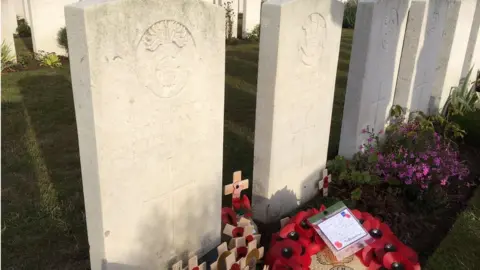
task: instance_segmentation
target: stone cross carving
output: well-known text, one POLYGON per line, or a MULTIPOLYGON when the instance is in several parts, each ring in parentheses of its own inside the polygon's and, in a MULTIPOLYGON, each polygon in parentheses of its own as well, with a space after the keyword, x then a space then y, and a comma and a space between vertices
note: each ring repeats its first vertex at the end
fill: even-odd
POLYGON ((183 269, 182 262, 183 261, 179 261, 172 266, 172 270, 206 270, 206 264, 205 262, 199 265, 197 256, 194 256, 188 260, 188 267, 184 268, 183 269))
POLYGON ((328 170, 326 169, 324 169, 322 174, 322 178, 319 182, 319 190, 322 191, 323 189, 323 195, 324 197, 328 196, 328 187, 332 180, 331 174, 328 174, 328 170))
POLYGON ((241 171, 237 171, 233 173, 233 180, 232 184, 226 185, 224 188, 224 195, 227 195, 232 194, 232 199, 236 198, 240 198, 241 191, 244 190, 248 189, 249 185, 249 181, 248 179, 242 180, 241 171))

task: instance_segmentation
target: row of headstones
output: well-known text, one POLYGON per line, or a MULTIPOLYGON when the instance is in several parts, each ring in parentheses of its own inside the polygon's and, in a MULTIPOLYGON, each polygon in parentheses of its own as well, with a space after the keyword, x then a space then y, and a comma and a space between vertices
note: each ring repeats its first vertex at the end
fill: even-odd
POLYGON ((231 15, 230 17, 232 26, 232 38, 237 38, 237 30, 239 19, 239 14, 242 13, 243 14, 242 23, 242 38, 247 38, 248 34, 260 23, 260 15, 262 0, 213 0, 213 4, 216 4, 224 7, 230 9, 231 15))
POLYGON ((432 0, 428 1, 422 0, 401 0, 394 3, 387 1, 376 3, 371 1, 359 2, 352 50, 343 118, 339 153, 346 156, 352 156, 368 139, 366 135, 362 135, 360 131, 368 126, 378 132, 384 128, 393 104, 402 106, 410 111, 422 111, 426 113, 437 113, 444 105, 450 93, 451 87, 458 85, 461 79, 466 76, 471 67, 475 66, 471 80, 475 79, 480 63, 480 0, 432 0))
POLYGON ((18 9, 15 8, 16 2, 20 1, 23 9, 22 15, 31 28, 33 48, 34 52, 44 51, 56 53, 60 55, 65 55, 66 51, 57 44, 57 34, 60 29, 65 26, 64 6, 70 4, 80 1, 79 0, 2 0, 2 17, 1 21, 2 27, 2 41, 5 41, 14 52, 15 48, 13 39, 17 26, 17 21, 18 9))
MULTIPOLYGON (((24 18, 31 28, 33 48, 34 52, 43 51, 56 53, 60 55, 65 55, 66 51, 57 44, 57 34, 61 27, 65 27, 64 6, 66 5, 79 2, 79 0, 2 0, 2 42, 4 39, 6 43, 13 51, 13 55, 15 55, 15 49, 13 37, 17 27, 17 17, 19 8, 15 7, 20 3, 23 10, 21 14, 24 18)), ((213 3, 226 7, 228 2, 232 10, 232 37, 237 38, 238 13, 243 13, 242 34, 243 39, 260 23, 260 12, 261 0, 213 0, 213 3)))
MULTIPOLYGON (((201 255, 220 243, 220 211, 221 207, 225 80, 225 11, 223 7, 202 1, 188 0, 97 0, 77 3, 66 8, 67 33, 70 46, 70 61, 78 130, 88 232, 92 269, 115 269, 121 265, 139 266, 148 269, 163 269, 171 258, 189 253, 201 255)), ((337 0, 271 0, 263 4, 258 74, 253 191, 254 217, 261 221, 274 221, 317 194, 316 183, 326 162, 343 16, 344 4, 337 0)), ((412 6, 410 0, 368 0, 359 3, 348 82, 341 141, 341 153, 348 155, 356 151, 363 139, 359 130, 367 125, 383 128, 389 107, 400 93, 408 90, 413 101, 419 85, 411 82, 403 88, 397 86, 397 74, 407 77, 428 76, 421 89, 434 88, 442 81, 441 99, 447 86, 456 84, 461 74, 450 76, 463 68, 467 48, 478 48, 478 42, 471 44, 472 21, 478 23, 480 8, 467 1, 430 1, 426 12, 416 12, 417 0, 412 6), (417 21, 427 21, 425 32, 412 27, 417 21), (419 71, 422 56, 428 60, 422 64, 430 71, 419 71)), ((428 99, 437 92, 429 90, 428 99)))

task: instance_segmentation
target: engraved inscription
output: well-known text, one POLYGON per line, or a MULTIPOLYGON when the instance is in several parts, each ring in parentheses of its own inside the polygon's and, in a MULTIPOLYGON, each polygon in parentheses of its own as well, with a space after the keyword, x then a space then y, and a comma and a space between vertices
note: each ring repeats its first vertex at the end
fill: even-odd
POLYGON ((396 34, 398 26, 398 11, 395 9, 391 9, 389 14, 385 17, 384 23, 382 27, 383 37, 382 44, 382 48, 387 51, 388 51, 389 47, 389 39, 390 39, 396 34))
POLYGON ((429 23, 428 24, 429 27, 426 31, 426 36, 430 36, 435 30, 439 19, 439 11, 437 10, 435 10, 432 15, 429 23))
POLYGON ((136 53, 137 59, 136 68, 137 76, 142 84, 158 96, 164 98, 172 97, 180 93, 189 81, 194 66, 196 45, 191 32, 182 24, 176 21, 170 20, 162 20, 153 24, 145 31, 138 44, 136 53))
POLYGON ((305 20, 302 26, 302 30, 303 32, 299 48, 301 60, 305 65, 310 66, 315 66, 319 63, 324 50, 324 44, 326 44, 327 30, 327 26, 325 18, 321 14, 317 13, 311 13, 305 20))

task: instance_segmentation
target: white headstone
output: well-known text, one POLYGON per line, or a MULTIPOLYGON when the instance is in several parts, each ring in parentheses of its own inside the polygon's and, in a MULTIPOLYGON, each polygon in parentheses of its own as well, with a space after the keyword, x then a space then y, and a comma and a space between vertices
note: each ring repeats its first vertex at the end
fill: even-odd
POLYGON ((275 220, 295 208, 298 201, 304 203, 316 195, 321 172, 325 168, 326 162, 340 41, 341 35, 344 4, 336 0, 319 1, 315 0, 273 0, 265 2, 262 11, 262 18, 260 47, 255 136, 253 196, 254 217, 264 222, 275 220))
POLYGON ((60 55, 66 55, 66 51, 57 44, 57 34, 61 27, 65 27, 65 22, 64 9, 65 5, 71 4, 79 1, 77 0, 29 0, 28 4, 30 9, 30 21, 29 21, 32 33, 33 50, 36 52, 43 51, 56 53, 60 55))
POLYGON ((18 16, 20 17, 18 18, 25 18, 24 7, 23 0, 16 0, 14 1, 15 15, 18 16))
POLYGON ((480 69, 480 13, 480 1, 477 1, 469 39, 467 50, 465 56, 464 65, 462 71, 462 77, 464 77, 468 74, 469 70, 473 67, 472 76, 471 74, 470 81, 475 80, 475 76, 480 69))
POLYGON ((238 0, 238 11, 239 13, 243 13, 244 11, 244 1, 246 0, 238 0))
POLYGON ((203 1, 189 0, 89 0, 65 7, 68 39, 70 46, 70 64, 78 130, 89 244, 92 269, 116 269, 114 265, 123 265, 145 269, 168 269, 167 261, 179 255, 195 253, 200 256, 220 243, 220 229, 222 177, 225 52, 225 14, 222 8, 203 1))
POLYGON ((410 0, 359 0, 357 9, 352 51, 351 55, 343 117, 339 150, 339 154, 350 158, 368 138, 360 131, 368 126, 378 132, 384 128, 392 106, 405 31, 410 0))
POLYGON ((394 99, 394 104, 399 105, 405 108, 411 108, 411 102, 416 99, 413 95, 415 86, 414 84, 418 58, 423 47, 424 36, 426 23, 427 0, 413 0, 411 4, 406 27, 405 35, 396 85, 394 99))
POLYGON ((24 17, 25 21, 29 24, 31 24, 31 18, 30 13, 29 0, 22 0, 23 4, 24 12, 24 17))
POLYGON ((417 88, 413 91, 419 92, 414 94, 416 103, 417 104, 413 104, 414 109, 426 112, 436 112, 442 108, 450 92, 451 87, 458 85, 461 78, 461 75, 474 15, 475 9, 474 0, 451 1, 439 0, 430 0, 429 5, 424 45, 418 63, 416 81, 417 88))
POLYGON ((5 42, 5 44, 9 46, 12 56, 16 57, 16 52, 14 40, 14 36, 13 36, 16 31, 17 24, 16 17, 15 13, 14 0, 1 0, 1 34, 2 38, 1 42, 5 42))
POLYGON ((260 24, 260 17, 262 2, 261 0, 244 0, 243 18, 242 21, 242 38, 246 38, 248 34, 252 32, 256 26, 260 24))

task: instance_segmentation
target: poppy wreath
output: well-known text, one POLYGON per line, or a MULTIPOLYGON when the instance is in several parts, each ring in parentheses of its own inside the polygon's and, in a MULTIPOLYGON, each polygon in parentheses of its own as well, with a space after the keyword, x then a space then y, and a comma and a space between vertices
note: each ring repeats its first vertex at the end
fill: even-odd
POLYGON ((232 206, 234 210, 237 215, 247 217, 251 217, 252 215, 251 205, 248 196, 244 195, 242 197, 238 198, 233 198, 232 201, 232 206))
POLYGON ((357 218, 364 228, 371 236, 375 240, 366 247, 355 254, 365 266, 370 270, 421 270, 416 252, 404 244, 394 235, 389 226, 379 220, 368 213, 356 210, 352 210, 352 214, 357 218))
MULTIPOLYGON (((298 213, 292 218, 287 223, 279 232, 273 234, 270 243, 270 249, 266 256, 265 262, 272 270, 295 269, 309 269, 311 262, 311 256, 319 252, 326 246, 323 241, 307 221, 308 218, 325 210, 324 205, 319 209, 309 209, 298 213)), ((393 233, 388 225, 366 212, 361 212, 357 210, 351 210, 352 213, 374 240, 356 254, 356 255, 367 269, 372 270, 420 270, 417 253, 401 242, 393 233)))
POLYGON ((318 209, 313 208, 298 212, 294 217, 290 219, 284 227, 277 233, 273 233, 270 243, 270 249, 267 254, 265 262, 273 269, 309 269, 311 262, 311 256, 322 250, 326 245, 307 220, 308 218, 325 210, 325 206, 323 205, 318 209))

